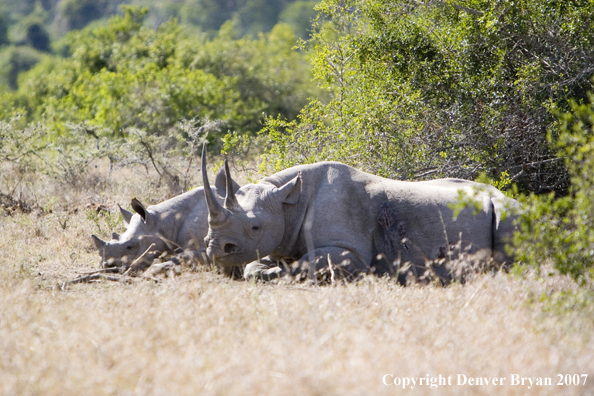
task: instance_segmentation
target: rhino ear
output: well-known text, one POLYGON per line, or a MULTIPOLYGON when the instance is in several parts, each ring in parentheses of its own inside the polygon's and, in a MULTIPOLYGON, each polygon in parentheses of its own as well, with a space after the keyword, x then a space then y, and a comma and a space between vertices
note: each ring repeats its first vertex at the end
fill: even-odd
POLYGON ((131 205, 133 210, 140 215, 144 223, 147 224, 150 220, 150 214, 145 207, 137 198, 133 198, 131 201, 131 205))
POLYGON ((125 226, 128 227, 130 223, 133 213, 123 208, 118 204, 118 207, 123 218, 125 226))
POLYGON ((106 246, 107 242, 104 241, 95 235, 93 234, 92 233, 91 237, 97 249, 100 250, 104 248, 106 246))
MULTIPOLYGON (((218 196, 226 197, 226 181, 227 179, 224 167, 221 167, 218 172, 215 179, 215 190, 218 196)), ((237 183, 231 178, 230 179, 233 188, 233 192, 236 192, 241 186, 237 183)))
POLYGON ((294 205, 298 203, 300 198, 302 187, 302 182, 301 171, 295 178, 294 178, 276 190, 274 193, 281 201, 281 202, 294 205))

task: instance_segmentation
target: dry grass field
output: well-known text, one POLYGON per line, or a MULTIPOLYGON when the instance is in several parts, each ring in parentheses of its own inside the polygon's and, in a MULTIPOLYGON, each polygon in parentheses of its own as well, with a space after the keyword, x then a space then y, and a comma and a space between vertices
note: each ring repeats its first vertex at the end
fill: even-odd
POLYGON ((393 280, 368 277, 357 283, 321 287, 284 282, 266 284, 232 281, 210 269, 186 270, 177 278, 164 278, 158 283, 141 279, 129 284, 107 280, 58 288, 60 283, 97 268, 99 259, 89 235, 100 231, 107 232, 105 219, 94 217, 91 203, 102 204, 116 214, 116 202, 126 204, 134 195, 153 204, 168 195, 164 189, 142 187, 138 177, 124 175, 107 183, 82 185, 76 188, 47 182, 22 187, 21 199, 40 204, 29 213, 0 209, 0 395, 462 395, 594 395, 594 297, 563 276, 538 277, 529 270, 522 276, 503 274, 477 276, 464 285, 400 287, 393 280), (582 376, 579 385, 557 385, 560 375, 589 375, 584 386, 582 376), (522 377, 550 378, 552 385, 521 384, 522 377), (451 383, 431 388, 431 377, 451 377, 451 383), (402 389, 406 377, 425 382, 402 389), (493 378, 506 378, 494 386, 493 378), (457 385, 464 375, 467 383, 457 385), (136 186, 124 180, 137 180, 136 186), (520 385, 512 382, 519 375, 520 385))

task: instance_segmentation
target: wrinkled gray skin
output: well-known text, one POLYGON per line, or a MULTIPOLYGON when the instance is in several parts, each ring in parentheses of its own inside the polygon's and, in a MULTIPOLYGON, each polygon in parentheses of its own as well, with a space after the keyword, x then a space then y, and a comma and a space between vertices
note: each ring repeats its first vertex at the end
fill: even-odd
MULTIPOLYGON (((316 263, 309 271, 328 267, 328 257, 346 277, 369 271, 372 266, 377 274, 394 273, 393 262, 411 262, 413 270, 423 268, 427 261, 445 257, 452 244, 462 241, 471 254, 480 250, 485 251, 500 263, 512 264, 513 258, 506 254, 504 246, 514 230, 513 216, 501 219, 505 207, 517 207, 517 203, 493 187, 463 180, 447 179, 418 182, 395 181, 369 174, 337 162, 324 162, 290 168, 263 179, 257 184, 246 185, 235 193, 228 191, 222 207, 211 194, 206 194, 209 207, 209 232, 206 240, 208 257, 222 267, 235 266, 250 263, 245 270, 246 275, 261 273, 261 269, 271 267, 270 262, 264 266, 254 261, 266 255, 274 262, 283 259, 289 266, 280 265, 267 273, 271 276, 307 269, 309 261, 316 263), (448 205, 459 202, 459 189, 473 197, 477 188, 480 211, 474 216, 472 208, 465 208, 454 222, 452 211, 448 205)), ((202 173, 207 186, 206 173, 202 173)))
MULTIPOLYGON (((204 239, 208 230, 208 214, 202 186, 153 206, 145 207, 141 202, 134 198, 132 204, 135 214, 120 207, 127 231, 120 236, 116 233, 112 233, 112 240, 104 241, 94 235, 91 236, 95 245, 99 251, 102 268, 115 267, 122 267, 126 268, 149 248, 151 244, 155 244, 150 253, 143 258, 145 264, 139 268, 150 266, 155 258, 165 251, 171 253, 187 250, 197 252, 197 257, 205 250, 204 239)), ((221 196, 225 196, 226 182, 224 173, 220 171, 217 176, 213 193, 222 202, 221 196)), ((240 187, 232 181, 235 191, 240 187)))

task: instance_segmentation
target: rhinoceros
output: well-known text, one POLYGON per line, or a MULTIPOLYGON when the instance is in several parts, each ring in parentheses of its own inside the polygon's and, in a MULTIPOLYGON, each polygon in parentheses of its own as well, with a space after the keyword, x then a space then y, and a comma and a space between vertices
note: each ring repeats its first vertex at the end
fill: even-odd
MULTIPOLYGON (((414 268, 424 268, 428 261, 445 257, 453 245, 463 241, 469 254, 480 251, 502 263, 512 264, 514 258, 506 252, 505 246, 514 230, 513 216, 504 216, 506 206, 516 207, 517 203, 495 188, 484 184, 458 179, 447 179, 413 182, 391 180, 364 172, 338 162, 323 162, 313 164, 296 166, 262 179, 259 183, 245 185, 235 192, 229 184, 223 206, 219 203, 210 189, 204 189, 209 211, 209 230, 206 240, 208 257, 222 267, 246 265, 245 276, 258 272, 260 257, 269 256, 264 268, 270 267, 272 262, 283 262, 267 275, 308 270, 310 276, 318 269, 336 264, 342 275, 350 276, 374 270, 379 274, 393 272, 393 263, 411 263, 414 268), (468 207, 464 208, 454 221, 452 205, 460 202, 460 190, 469 195, 478 203, 478 210, 468 207)), ((203 185, 208 185, 203 156, 203 185)), ((227 181, 231 180, 228 167, 225 166, 227 181)))
MULTIPOLYGON (((156 205, 146 207, 136 198, 132 199, 131 205, 136 214, 120 207, 120 211, 127 229, 121 236, 113 232, 111 241, 105 241, 94 235, 90 236, 101 255, 101 268, 116 267, 128 268, 132 262, 144 255, 140 261, 139 269, 143 269, 151 265, 154 259, 164 252, 172 253, 185 249, 195 252, 205 249, 204 240, 208 230, 208 214, 203 187, 199 187, 156 205)), ((217 175, 214 189, 210 190, 211 194, 221 201, 226 192, 226 181, 225 174, 221 171, 217 175)), ((236 190, 240 187, 231 180, 232 189, 236 190)), ((201 255, 197 253, 199 260, 201 255)))

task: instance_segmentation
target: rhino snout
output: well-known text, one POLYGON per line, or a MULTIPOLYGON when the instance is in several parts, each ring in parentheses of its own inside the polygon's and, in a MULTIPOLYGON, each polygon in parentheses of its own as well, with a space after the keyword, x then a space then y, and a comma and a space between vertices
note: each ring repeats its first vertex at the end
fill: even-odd
POLYGON ((214 254, 220 257, 237 253, 240 251, 239 245, 231 240, 225 239, 218 241, 214 239, 209 239, 207 244, 208 248, 207 249, 207 254, 214 254))

